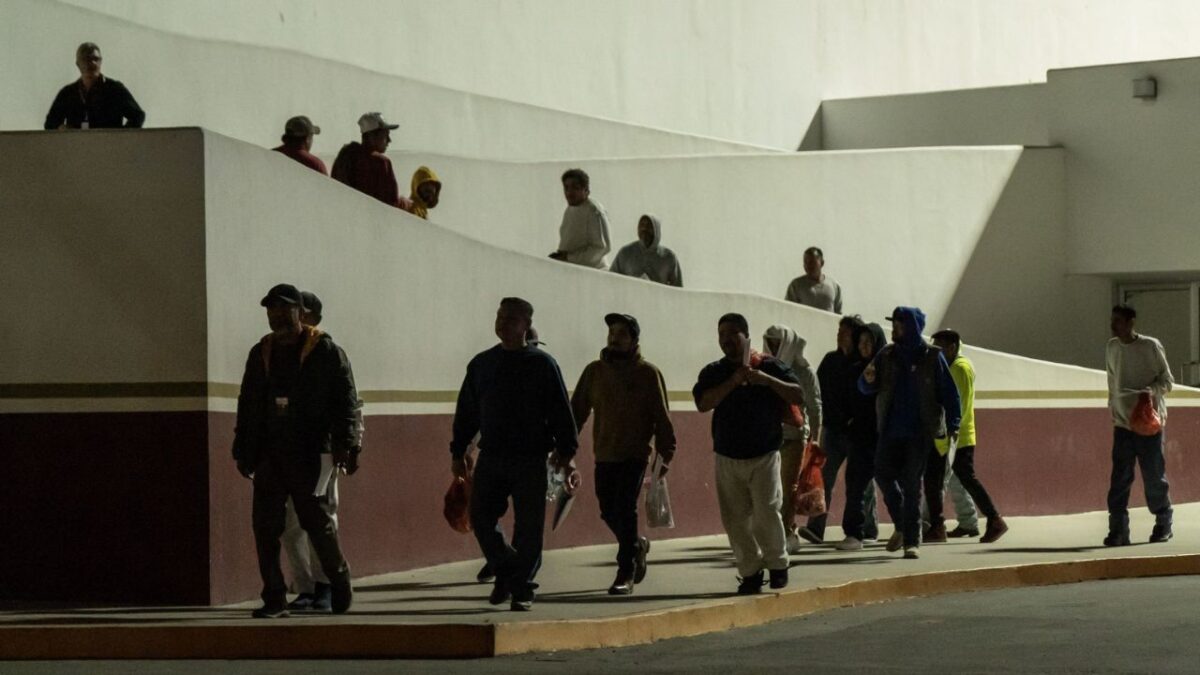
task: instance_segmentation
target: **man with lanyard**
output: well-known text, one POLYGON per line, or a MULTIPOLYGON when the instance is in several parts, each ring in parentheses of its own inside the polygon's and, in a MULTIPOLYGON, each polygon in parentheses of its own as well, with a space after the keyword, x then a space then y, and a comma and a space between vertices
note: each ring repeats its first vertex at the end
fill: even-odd
POLYGON ((95 43, 85 42, 76 49, 76 65, 81 75, 78 80, 65 86, 58 92, 44 121, 44 129, 51 130, 68 128, 77 129, 102 128, 142 128, 146 115, 126 87, 119 81, 107 78, 101 72, 102 57, 99 47, 95 43))

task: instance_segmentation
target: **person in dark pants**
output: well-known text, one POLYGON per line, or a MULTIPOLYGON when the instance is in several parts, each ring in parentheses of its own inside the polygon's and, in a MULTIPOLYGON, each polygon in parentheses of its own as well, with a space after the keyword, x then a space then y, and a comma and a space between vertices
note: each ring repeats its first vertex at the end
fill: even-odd
POLYGON ((528 344, 526 334, 532 324, 533 306, 522 298, 503 298, 494 325, 500 344, 472 358, 458 396, 450 448, 452 456, 451 471, 456 478, 468 476, 466 452, 478 432, 480 453, 474 467, 470 512, 472 527, 483 554, 496 576, 489 602, 498 605, 510 599, 512 611, 531 610, 536 586, 534 579, 541 563, 547 487, 547 459, 558 470, 567 471, 569 489, 577 489, 580 480, 573 461, 577 446, 577 431, 558 363, 546 352, 528 344), (514 514, 514 529, 511 547, 496 524, 507 510, 510 497, 514 514))
POLYGON ((101 73, 102 59, 100 48, 95 43, 85 42, 78 47, 76 53, 76 65, 80 73, 79 80, 65 86, 58 92, 44 121, 44 129, 142 128, 146 115, 127 88, 119 81, 107 78, 101 73))
POLYGON ((1106 367, 1109 391, 1108 400, 1114 427, 1110 489, 1108 493, 1109 532, 1103 542, 1106 547, 1130 545, 1128 502, 1134 477, 1134 463, 1138 464, 1141 471, 1147 506, 1157 519, 1149 540, 1151 544, 1165 542, 1172 538, 1173 512, 1165 471, 1163 440, 1167 417, 1164 396, 1172 390, 1174 381, 1161 343, 1157 339, 1136 333, 1136 312, 1131 306, 1119 305, 1112 309, 1111 329, 1114 336, 1106 346, 1106 367), (1161 421, 1161 428, 1152 435, 1143 435, 1135 431, 1134 411, 1143 395, 1149 396, 1161 421))
POLYGON ((933 335, 934 345, 942 350, 959 393, 962 415, 957 439, 962 447, 952 448, 949 439, 937 439, 936 449, 931 452, 925 474, 925 490, 930 518, 930 529, 922 538, 928 542, 944 542, 948 539, 943 517, 944 487, 947 481, 946 464, 950 461, 950 470, 987 520, 986 530, 979 543, 993 543, 1007 532, 1008 526, 997 510, 989 494, 975 474, 974 461, 976 438, 974 418, 975 371, 972 362, 961 354, 961 336, 954 330, 943 330, 933 335))
POLYGON ((676 442, 669 414, 665 382, 659 369, 641 357, 639 348, 640 328, 637 318, 622 314, 609 314, 604 318, 608 328, 607 345, 599 359, 589 364, 582 373, 571 400, 575 421, 580 430, 594 409, 593 436, 596 461, 595 486, 602 518, 618 540, 617 575, 609 590, 611 595, 628 595, 646 576, 649 540, 638 535, 638 498, 651 450, 650 442, 653 437, 655 450, 668 465, 674 455, 676 442))
POLYGON ((250 350, 240 390, 233 453, 239 472, 254 481, 252 520, 263 587, 263 606, 252 613, 257 619, 287 616, 286 585, 280 565, 281 537, 285 529, 286 503, 290 497, 300 524, 309 538, 331 587, 331 610, 343 614, 352 604, 351 572, 338 543, 337 526, 319 500, 335 470, 349 466, 360 443, 356 421, 358 399, 349 359, 327 334, 301 323, 302 299, 300 291, 287 283, 273 287, 260 303, 266 308, 271 332, 250 350))
MULTIPOLYGON (((850 420, 848 425, 849 451, 846 462, 845 484, 846 498, 842 522, 844 539, 836 545, 837 550, 850 551, 862 550, 864 540, 877 538, 877 527, 874 517, 874 483, 875 455, 878 443, 878 433, 875 409, 875 394, 862 394, 856 387, 850 398, 850 420), (870 500, 864 498, 870 490, 870 500)), ((852 340, 857 358, 851 373, 857 379, 865 368, 887 343, 881 325, 872 323, 855 329, 852 340)))
MULTIPOLYGON (((823 435, 820 444, 827 457, 822 473, 827 509, 831 502, 839 471, 851 453, 853 445, 850 429, 853 418, 853 402, 858 397, 857 380, 864 367, 858 361, 853 334, 864 325, 858 315, 845 315, 839 322, 837 337, 837 348, 824 356, 817 370, 821 393, 823 416, 823 435)), ((872 540, 877 539, 876 500, 873 484, 864 489, 862 507, 865 512, 865 537, 872 540)), ((823 543, 828 517, 826 513, 808 519, 805 527, 800 528, 799 535, 811 543, 823 543)))
POLYGON ((886 546, 890 552, 904 547, 904 558, 919 558, 921 484, 927 458, 936 438, 949 435, 952 443, 956 442, 961 413, 958 393, 941 350, 925 342, 921 332, 925 325, 925 315, 918 307, 897 307, 891 315, 893 344, 886 347, 867 365, 859 382, 860 393, 875 393, 877 422, 880 437, 876 458, 875 473, 896 530, 886 546))

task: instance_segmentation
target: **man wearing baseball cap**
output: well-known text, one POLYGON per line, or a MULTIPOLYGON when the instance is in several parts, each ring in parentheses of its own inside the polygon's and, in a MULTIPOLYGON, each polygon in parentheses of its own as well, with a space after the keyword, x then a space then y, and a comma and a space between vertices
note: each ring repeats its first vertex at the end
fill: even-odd
POLYGON ((323 161, 311 153, 313 136, 320 133, 320 127, 314 125, 307 116, 297 116, 289 119, 286 123, 281 145, 273 149, 307 167, 324 175, 329 174, 323 161))
POLYGON ((293 284, 276 284, 259 303, 266 308, 270 332, 249 351, 239 395, 233 454, 239 472, 254 482, 252 521, 263 588, 263 606, 252 613, 255 618, 287 617, 285 582, 280 565, 281 537, 285 528, 286 503, 290 497, 302 528, 307 533, 331 587, 331 611, 340 614, 348 610, 352 600, 350 570, 339 545, 337 527, 319 501, 334 467, 346 468, 359 441, 356 425, 357 394, 349 359, 327 334, 301 323, 300 316, 304 308, 301 293, 293 284))
POLYGON ((658 453, 668 465, 675 454, 676 440, 669 415, 665 382, 659 369, 642 358, 639 348, 640 328, 637 319, 630 315, 613 313, 604 316, 608 327, 607 346, 597 359, 584 369, 572 396, 571 405, 577 427, 581 429, 594 410, 593 443, 596 462, 595 487, 603 519, 618 540, 617 575, 609 590, 611 595, 627 595, 644 579, 647 569, 646 559, 650 546, 649 540, 638 535, 637 503, 642 481, 651 452, 651 438, 658 453))
POLYGON ((350 142, 340 150, 334 162, 332 173, 334 179, 390 205, 406 210, 412 208, 409 200, 400 196, 396 179, 390 159, 384 154, 391 141, 390 131, 396 129, 400 125, 387 123, 379 112, 368 112, 359 117, 358 124, 361 135, 361 142, 350 142))

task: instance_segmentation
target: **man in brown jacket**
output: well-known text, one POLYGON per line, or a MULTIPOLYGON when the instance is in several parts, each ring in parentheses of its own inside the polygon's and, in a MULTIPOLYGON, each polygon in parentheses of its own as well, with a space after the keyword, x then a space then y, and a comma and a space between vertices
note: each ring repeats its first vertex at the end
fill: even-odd
POLYGON ((638 342, 641 328, 633 316, 609 313, 604 319, 609 328, 607 344, 600 357, 585 368, 575 389, 571 403, 577 426, 581 429, 594 409, 593 442, 596 462, 595 484, 602 517, 618 540, 617 577, 608 592, 613 595, 628 595, 645 577, 649 540, 638 535, 637 505, 642 481, 651 452, 650 441, 653 436, 655 449, 664 460, 664 473, 674 454, 676 444, 673 427, 669 417, 665 383, 660 370, 640 356, 638 342))

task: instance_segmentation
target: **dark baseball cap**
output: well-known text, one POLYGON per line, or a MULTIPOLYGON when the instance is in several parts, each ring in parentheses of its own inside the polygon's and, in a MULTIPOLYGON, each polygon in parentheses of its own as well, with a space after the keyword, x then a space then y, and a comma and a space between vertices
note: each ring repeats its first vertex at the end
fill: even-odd
POLYGON ((321 133, 320 127, 315 125, 307 116, 295 116, 286 121, 284 135, 290 137, 302 138, 321 133))
POLYGON ((270 289, 267 294, 263 297, 260 303, 263 307, 268 307, 276 301, 303 307, 303 298, 300 291, 294 285, 288 284, 278 284, 270 289))
POLYGON ((636 318, 630 315, 617 313, 609 313, 603 318, 609 327, 617 323, 622 323, 626 325, 629 331, 631 336, 634 340, 638 340, 640 335, 640 326, 636 318))
POLYGON ((322 303, 318 296, 310 291, 301 291, 302 304, 305 311, 309 312, 318 316, 322 316, 322 303))

